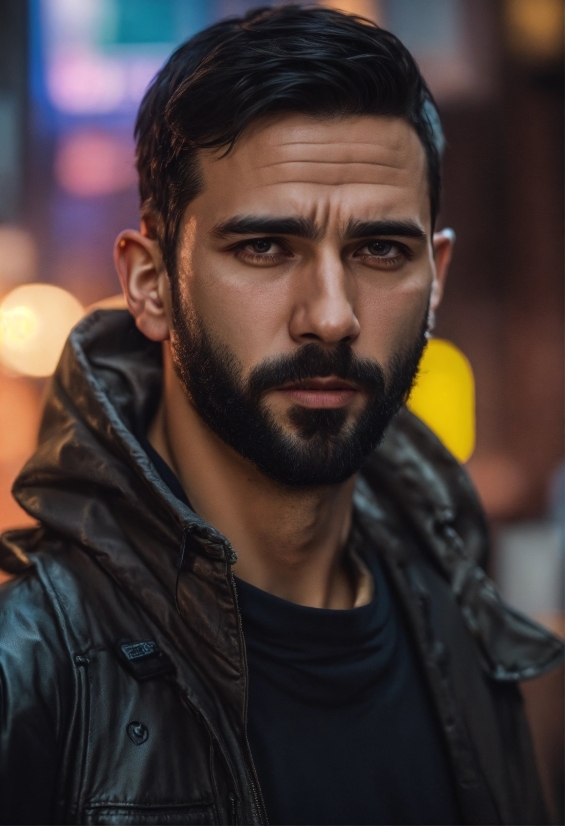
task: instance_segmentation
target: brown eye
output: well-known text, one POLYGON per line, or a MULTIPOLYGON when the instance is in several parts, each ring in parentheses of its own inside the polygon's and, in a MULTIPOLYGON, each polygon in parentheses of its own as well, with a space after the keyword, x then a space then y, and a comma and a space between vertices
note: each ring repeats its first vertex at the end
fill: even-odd
POLYGON ((385 241, 372 241, 367 247, 371 255, 374 255, 380 257, 386 257, 391 255, 395 249, 395 245, 393 243, 385 241))
POLYGON ((248 245, 255 254, 261 254, 268 253, 272 246, 272 241, 268 239, 256 239, 248 243, 248 245))
POLYGON ((236 257, 243 262, 251 266, 263 267, 270 266, 275 266, 292 257, 292 255, 283 241, 279 239, 267 238, 256 238, 241 242, 232 249, 236 257))

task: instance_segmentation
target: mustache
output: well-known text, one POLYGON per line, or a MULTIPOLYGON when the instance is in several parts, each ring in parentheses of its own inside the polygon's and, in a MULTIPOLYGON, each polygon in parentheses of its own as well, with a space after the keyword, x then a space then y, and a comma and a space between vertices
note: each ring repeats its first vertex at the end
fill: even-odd
POLYGON ((386 384, 385 374, 380 364, 374 360, 360 358, 355 355, 350 345, 341 341, 330 350, 316 343, 305 344, 293 354, 278 356, 256 365, 252 370, 247 381, 247 395, 255 401, 266 391, 285 384, 320 377, 335 376, 343 380, 351 382, 369 393, 383 392, 386 384))

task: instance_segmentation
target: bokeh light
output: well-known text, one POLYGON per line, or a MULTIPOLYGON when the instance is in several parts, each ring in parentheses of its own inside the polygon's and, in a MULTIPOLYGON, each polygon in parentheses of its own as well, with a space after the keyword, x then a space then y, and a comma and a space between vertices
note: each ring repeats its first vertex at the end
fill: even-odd
POLYGON ((318 0, 319 4, 331 8, 347 13, 360 16, 378 23, 381 23, 380 3, 377 3, 372 0, 318 0))
POLYGON ((103 59, 96 55, 80 54, 63 55, 52 64, 48 77, 49 91, 56 106, 63 111, 74 114, 96 113, 101 114, 115 110, 125 95, 126 86, 123 68, 118 62, 107 58, 103 59))
POLYGON ((36 377, 43 377, 52 374, 56 366, 66 339, 71 329, 80 319, 84 313, 83 308, 76 298, 66 291, 53 285, 35 283, 20 286, 8 294, 0 306, 0 362, 5 368, 18 374, 36 377))
POLYGON ((563 53, 563 35, 564 13, 563 0, 506 0, 506 19, 510 44, 514 51, 527 59, 535 61, 543 61, 557 58, 563 53))
POLYGON ((36 246, 30 233, 22 228, 11 224, 2 224, 0 228, 0 294, 16 285, 33 279, 36 271, 37 259, 36 246))
POLYGON ((475 444, 475 399, 474 378, 470 363, 461 351, 450 342, 442 339, 432 339, 425 350, 421 363, 418 378, 408 400, 408 408, 424 421, 459 461, 466 462, 472 455, 475 444))
MULTIPOLYGON (((23 464, 35 450, 41 412, 41 396, 38 387, 31 381, 23 377, 5 375, 0 370, 0 532, 13 527, 33 524, 34 520, 19 507, 15 500, 8 493, 23 464)), ((0 583, 3 578, 0 571, 0 583)))
POLYGON ((89 197, 109 194, 126 188, 136 181, 133 146, 130 139, 122 135, 109 133, 99 129, 85 128, 72 132, 63 139, 58 148, 55 160, 55 177, 60 187, 70 194, 79 197, 89 197))

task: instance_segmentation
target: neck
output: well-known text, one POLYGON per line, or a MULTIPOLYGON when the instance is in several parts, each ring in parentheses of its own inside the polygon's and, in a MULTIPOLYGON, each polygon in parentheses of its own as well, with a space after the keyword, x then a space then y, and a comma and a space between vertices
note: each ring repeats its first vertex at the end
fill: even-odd
POLYGON ((228 538, 239 556, 233 572, 240 578, 281 598, 312 607, 351 608, 354 601, 354 588, 343 553, 350 527, 354 478, 340 485, 303 489, 285 487, 269 479, 227 445, 207 427, 193 406, 172 367, 168 346, 164 350, 164 384, 160 406, 148 433, 149 441, 176 473, 195 511, 228 538))

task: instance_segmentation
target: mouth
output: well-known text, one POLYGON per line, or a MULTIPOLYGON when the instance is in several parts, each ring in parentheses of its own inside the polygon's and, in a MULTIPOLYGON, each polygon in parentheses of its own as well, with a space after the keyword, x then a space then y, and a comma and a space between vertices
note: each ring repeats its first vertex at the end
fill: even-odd
POLYGON ((304 407, 322 409, 332 409, 344 407, 351 402, 360 391, 354 384, 340 378, 329 376, 331 377, 318 377, 290 383, 278 387, 276 391, 284 395, 291 401, 304 407))

